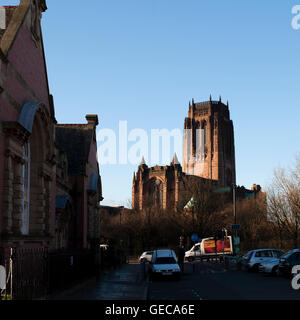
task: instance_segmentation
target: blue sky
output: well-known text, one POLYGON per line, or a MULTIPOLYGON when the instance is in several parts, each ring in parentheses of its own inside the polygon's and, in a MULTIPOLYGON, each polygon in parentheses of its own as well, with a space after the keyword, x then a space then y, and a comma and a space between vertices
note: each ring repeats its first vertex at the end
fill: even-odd
MULTIPOLYGON (((193 98, 197 101, 208 100, 210 93, 216 101, 221 94, 223 101, 229 100, 231 116, 234 123, 236 159, 237 183, 249 187, 254 183, 266 186, 271 179, 273 169, 280 165, 285 167, 291 164, 295 155, 299 151, 300 115, 299 65, 300 61, 300 30, 293 30, 291 23, 293 16, 291 11, 300 1, 279 0, 275 1, 205 0, 91 0, 86 2, 74 0, 47 0, 48 10, 43 17, 43 32, 50 88, 55 100, 56 119, 62 123, 84 123, 86 113, 98 113, 101 128, 110 128, 117 131, 119 120, 128 120, 128 129, 141 128, 149 132, 151 128, 183 129, 183 123, 188 111, 188 102, 193 98)), ((131 197, 132 172, 137 169, 135 165, 101 165, 104 204, 125 204, 131 197)), ((7 4, 15 1, 0 1, 0 4, 7 4)))

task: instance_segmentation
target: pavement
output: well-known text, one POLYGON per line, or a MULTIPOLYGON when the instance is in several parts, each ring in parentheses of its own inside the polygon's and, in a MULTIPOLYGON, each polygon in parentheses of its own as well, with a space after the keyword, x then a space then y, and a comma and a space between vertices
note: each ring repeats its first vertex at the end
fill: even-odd
POLYGON ((99 281, 95 279, 78 288, 61 294, 51 298, 53 300, 147 300, 148 284, 141 271, 141 265, 134 262, 128 263, 115 270, 106 271, 99 281))

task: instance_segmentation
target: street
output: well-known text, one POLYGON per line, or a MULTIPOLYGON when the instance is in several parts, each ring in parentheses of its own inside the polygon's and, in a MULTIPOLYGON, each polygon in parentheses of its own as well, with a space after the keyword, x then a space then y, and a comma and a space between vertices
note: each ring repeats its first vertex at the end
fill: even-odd
POLYGON ((210 262, 195 262, 193 267, 193 263, 185 263, 185 268, 184 273, 179 281, 169 278, 153 281, 143 280, 141 265, 136 262, 132 262, 110 272, 99 281, 90 284, 73 292, 54 298, 60 300, 170 300, 300 300, 300 290, 293 290, 291 286, 291 280, 286 278, 278 277, 265 276, 259 273, 250 273, 243 271, 225 271, 223 264, 210 262))
POLYGON ((185 263, 185 271, 180 281, 174 281, 170 279, 152 282, 149 283, 148 296, 148 300, 291 300, 300 299, 300 291, 293 290, 291 286, 291 280, 285 278, 265 276, 261 274, 254 273, 250 273, 243 271, 226 271, 221 264, 216 263, 196 262, 196 271, 193 273, 192 263, 185 263))

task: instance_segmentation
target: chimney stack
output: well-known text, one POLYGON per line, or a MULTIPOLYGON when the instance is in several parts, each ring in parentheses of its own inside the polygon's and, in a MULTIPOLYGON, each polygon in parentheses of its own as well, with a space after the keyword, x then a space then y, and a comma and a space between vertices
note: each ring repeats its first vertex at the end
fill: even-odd
POLYGON ((99 124, 98 120, 98 116, 96 115, 88 115, 90 114, 86 115, 86 119, 88 123, 88 126, 94 128, 99 124))

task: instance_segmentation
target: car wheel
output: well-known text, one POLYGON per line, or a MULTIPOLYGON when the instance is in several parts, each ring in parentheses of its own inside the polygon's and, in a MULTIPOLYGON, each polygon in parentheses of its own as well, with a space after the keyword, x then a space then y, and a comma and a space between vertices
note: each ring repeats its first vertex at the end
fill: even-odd
POLYGON ((187 261, 188 259, 188 262, 193 262, 194 261, 194 257, 188 257, 187 261))
POLYGON ((259 266, 260 265, 256 264, 252 267, 252 271, 255 273, 257 273, 259 270, 259 266))

